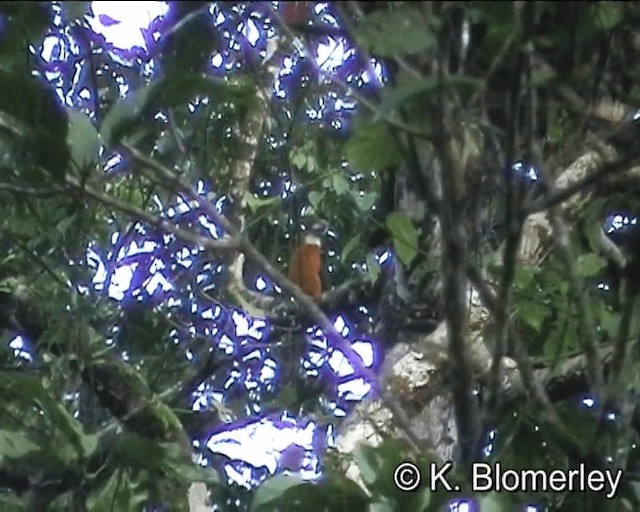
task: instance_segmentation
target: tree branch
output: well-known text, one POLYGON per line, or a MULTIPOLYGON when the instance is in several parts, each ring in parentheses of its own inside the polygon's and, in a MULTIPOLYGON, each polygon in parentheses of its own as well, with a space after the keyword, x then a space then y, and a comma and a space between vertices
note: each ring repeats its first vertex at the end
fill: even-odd
POLYGON ((122 146, 130 156, 144 168, 154 172, 153 176, 146 172, 148 177, 159 176, 167 182, 162 185, 180 193, 197 202, 207 215, 223 228, 240 250, 249 258, 286 292, 292 296, 299 302, 309 315, 311 319, 317 323, 329 341, 343 353, 353 368, 371 383, 374 389, 378 386, 375 373, 370 369, 364 366, 359 355, 355 353, 348 342, 338 332, 319 306, 282 272, 271 264, 225 216, 218 212, 210 202, 200 196, 193 188, 174 173, 155 160, 147 157, 125 142, 122 146))

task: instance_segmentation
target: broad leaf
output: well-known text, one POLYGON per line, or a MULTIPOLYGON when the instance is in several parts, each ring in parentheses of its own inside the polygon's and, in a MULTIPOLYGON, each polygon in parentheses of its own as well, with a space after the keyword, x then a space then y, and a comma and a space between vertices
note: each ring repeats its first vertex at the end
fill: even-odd
POLYGON ((422 14, 421 10, 414 6, 408 5, 388 11, 380 9, 365 18, 356 28, 356 40, 371 52, 382 57, 388 57, 409 54, 421 53, 435 48, 437 44, 430 22, 434 22, 435 18, 426 19, 422 14))
POLYGON ((117 144, 132 128, 144 120, 143 115, 152 111, 182 105, 187 101, 197 96, 208 97, 217 102, 232 101, 240 105, 245 101, 252 90, 250 86, 246 85, 241 82, 235 83, 197 73, 188 73, 178 76, 171 76, 143 86, 121 99, 110 109, 103 122, 101 133, 106 144, 111 145, 117 144))
POLYGON ((69 132, 67 140, 71 153, 71 158, 74 163, 80 167, 82 167, 87 164, 93 164, 98 160, 101 143, 99 135, 93 124, 87 115, 82 112, 69 109, 69 132))
POLYGON ((349 162, 354 168, 364 170, 380 170, 391 166, 396 165, 400 162, 401 154, 387 126, 381 123, 365 125, 359 126, 352 135, 346 144, 345 149, 345 153, 349 162))
POLYGON ((399 212, 394 212, 387 217, 386 224, 393 237, 393 242, 395 251, 401 262, 405 265, 409 265, 413 260, 417 254, 418 240, 418 232, 409 218, 406 214, 399 212))
POLYGON ((369 487, 373 485, 380 475, 380 471, 382 467, 383 463, 380 456, 375 448, 367 444, 361 443, 356 447, 354 455, 361 476, 363 480, 369 487))
POLYGON ((260 485, 255 494, 251 504, 250 511, 256 511, 269 504, 272 504, 280 500, 286 492, 298 486, 310 485, 299 478, 287 475, 281 474, 268 479, 260 485))
POLYGON ((589 277, 596 277, 607 264, 605 259, 595 254, 586 254, 578 256, 576 264, 576 269, 579 276, 588 278, 589 277))

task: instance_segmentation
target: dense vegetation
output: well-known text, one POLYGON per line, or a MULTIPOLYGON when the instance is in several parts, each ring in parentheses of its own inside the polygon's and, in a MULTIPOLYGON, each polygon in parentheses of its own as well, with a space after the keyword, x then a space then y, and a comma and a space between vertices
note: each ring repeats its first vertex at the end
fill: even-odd
POLYGON ((640 244, 638 84, 640 8, 634 2, 452 2, 238 3, 174 2, 142 32, 147 47, 119 48, 94 31, 91 19, 109 27, 118 21, 93 13, 90 2, 5 2, 0 5, 0 289, 1 360, 0 503, 1 510, 188 510, 187 493, 192 483, 205 483, 218 510, 448 510, 474 498, 483 510, 638 510, 638 409, 640 244), (618 492, 475 492, 468 471, 479 461, 500 462, 505 468, 623 470, 618 492), (253 467, 215 449, 214 436, 266 425, 285 433, 310 432, 308 446, 293 443, 280 449, 277 467, 253 467), (317 304, 286 277, 286 264, 300 230, 320 217, 328 222, 324 264, 326 291, 317 304), (423 486, 412 494, 396 489, 391 475, 403 460, 423 468, 423 486), (461 487, 456 493, 428 490, 429 463, 456 462, 448 479, 461 487), (250 468, 248 490, 229 477, 250 468))

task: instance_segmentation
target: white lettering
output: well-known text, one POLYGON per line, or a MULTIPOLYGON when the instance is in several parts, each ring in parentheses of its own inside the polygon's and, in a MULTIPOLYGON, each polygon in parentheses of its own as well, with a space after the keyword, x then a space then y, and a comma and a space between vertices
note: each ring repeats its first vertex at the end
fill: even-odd
POLYGON ((613 479, 613 476, 610 470, 605 471, 607 481, 611 490, 610 493, 607 493, 607 498, 612 499, 617 492, 618 487, 620 483, 622 475, 622 469, 617 469, 615 479, 613 479))
POLYGON ((429 487, 431 491, 437 491, 438 481, 444 487, 446 491, 452 492, 453 488, 446 478, 446 473, 450 471, 453 467, 452 461, 446 461, 442 467, 438 469, 438 467, 435 463, 430 465, 430 474, 429 487))
MULTIPOLYGON (((503 470, 501 464, 475 463, 472 467, 472 488, 474 492, 500 491, 513 492, 565 492, 578 491, 607 492, 606 497, 611 500, 616 494, 622 479, 622 470, 587 470, 584 464, 580 464, 577 468, 566 470, 557 469, 548 471, 541 469, 523 469, 519 470, 507 469, 503 470)), ((441 481, 448 491, 451 487, 444 477, 445 473, 451 469, 451 464, 447 464, 436 473, 432 472, 432 479, 434 483, 441 481)))
MULTIPOLYGON (((501 484, 503 489, 508 492, 513 492, 519 489, 520 483, 518 472, 514 470, 507 469, 500 476, 499 480, 498 480, 501 484), (509 483, 509 479, 513 480, 509 483)), ((496 469, 498 473, 500 469, 499 464, 496 464, 496 469)), ((500 490, 499 488, 495 490, 500 490)))
POLYGON ((492 473, 490 464, 485 463, 476 463, 472 465, 472 489, 477 492, 481 492, 485 491, 492 490, 493 480, 492 482, 491 473, 492 473), (480 485, 479 479, 484 479, 485 483, 484 485, 480 485), (482 474, 480 473, 482 470, 482 474))
POLYGON ((548 488, 553 491, 558 492, 562 492, 567 490, 567 475, 561 470, 552 470, 548 477, 548 488))
POLYGON ((538 469, 540 470, 522 470, 522 483, 523 487, 529 490, 534 491, 543 490, 546 488, 546 484, 547 476, 544 470, 538 469), (527 478, 531 479, 530 483, 527 483, 527 478))

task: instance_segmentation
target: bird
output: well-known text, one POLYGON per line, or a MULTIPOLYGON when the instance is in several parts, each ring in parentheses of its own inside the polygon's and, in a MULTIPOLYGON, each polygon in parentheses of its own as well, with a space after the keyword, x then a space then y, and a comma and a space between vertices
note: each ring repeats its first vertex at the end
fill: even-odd
POLYGON ((289 260, 288 275, 289 279, 295 283, 303 292, 313 298, 314 301, 319 302, 323 293, 322 272, 322 259, 323 239, 326 234, 328 227, 328 223, 324 220, 320 219, 312 223, 310 228, 303 230, 300 235, 289 260))

